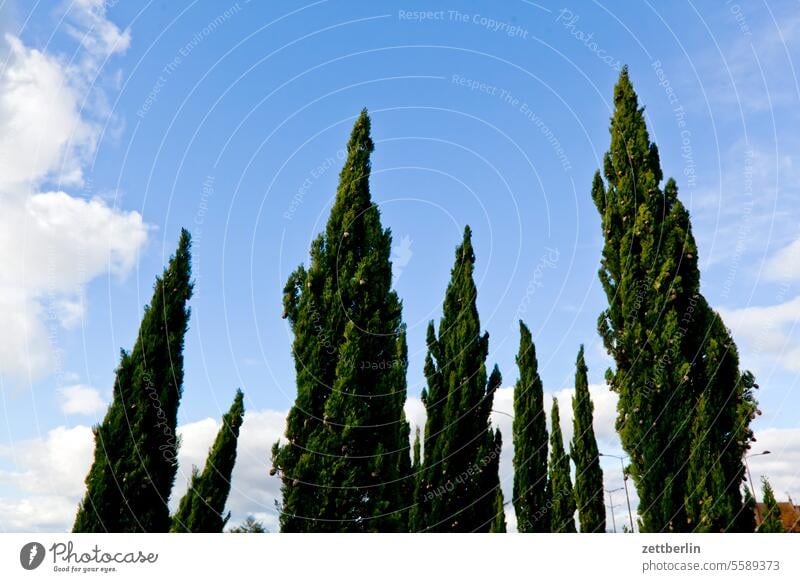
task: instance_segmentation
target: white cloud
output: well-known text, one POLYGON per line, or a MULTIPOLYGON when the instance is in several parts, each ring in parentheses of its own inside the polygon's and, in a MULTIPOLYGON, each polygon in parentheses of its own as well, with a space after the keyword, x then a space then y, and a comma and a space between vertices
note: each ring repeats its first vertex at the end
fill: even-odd
POLYGON ((800 371, 800 337, 798 337, 798 323, 800 319, 800 297, 795 298, 775 305, 761 307, 755 306, 738 309, 724 309, 720 311, 726 323, 733 331, 738 340, 742 342, 749 360, 755 360, 756 364, 753 368, 758 369, 758 360, 763 358, 776 363, 793 372, 800 371))
MULTIPOLYGON (((280 499, 280 482, 277 477, 268 475, 271 465, 270 451, 272 444, 281 438, 285 429, 286 413, 269 410, 246 412, 237 447, 237 460, 232 477, 232 485, 227 507, 231 512, 230 526, 236 525, 250 515, 263 522, 268 529, 274 532, 278 530, 278 516, 273 502, 280 499)), ((170 502, 173 509, 186 491, 192 465, 203 467, 210 447, 219 429, 220 420, 208 418, 179 427, 178 432, 181 437, 181 447, 179 453, 179 472, 170 502)))
POLYGON ((789 429, 767 428, 756 432, 757 443, 751 452, 756 453, 770 451, 769 455, 754 456, 749 458, 748 462, 756 487, 757 496, 761 501, 761 477, 766 476, 769 480, 779 501, 785 501, 790 496, 795 503, 800 502, 800 429, 789 429))
POLYGON ((99 390, 87 385, 79 384, 59 388, 62 401, 62 410, 64 414, 77 414, 90 415, 100 413, 106 408, 107 404, 101 396, 99 390))
POLYGON ((25 45, 21 39, 7 34, 4 39, 8 49, 7 63, 0 71, 0 199, 4 208, 0 219, 0 326, 5 330, 0 342, 0 372, 19 379, 34 379, 56 369, 59 355, 51 339, 57 335, 53 326, 69 328, 79 324, 85 311, 85 286, 95 278, 108 272, 123 275, 132 269, 147 238, 147 228, 138 212, 122 212, 98 198, 87 199, 71 195, 59 189, 84 184, 83 168, 95 150, 102 120, 108 112, 86 104, 103 102, 96 84, 101 58, 127 49, 130 36, 105 19, 105 3, 100 0, 79 0, 70 11, 71 29, 80 39, 86 58, 70 65, 58 57, 25 45), (56 184, 58 189, 50 192, 45 185, 56 184))
MULTIPOLYGON (((492 419, 493 424, 500 428, 503 439, 503 447, 500 460, 500 477, 505 500, 512 501, 513 473, 513 459, 514 449, 512 440, 513 388, 500 388, 495 395, 492 419)), ((619 438, 614 428, 616 414, 617 396, 604 385, 590 385, 590 392, 594 406, 594 425, 598 446, 601 452, 622 455, 619 438)), ((567 388, 556 391, 549 391, 544 393, 544 401, 549 435, 551 431, 550 416, 553 396, 558 398, 562 435, 567 451, 573 434, 572 396, 574 392, 574 388, 567 388)), ((621 471, 618 460, 611 458, 604 458, 601 463, 604 471, 604 484, 607 490, 623 486, 621 471)), ((510 503, 506 508, 508 531, 516 531, 516 519, 513 515, 513 507, 510 503)), ((631 501, 635 517, 635 511, 638 500, 630 483, 629 490, 632 495, 631 501)), ((615 505, 625 498, 620 496, 614 499, 615 505)), ((621 523, 618 518, 617 524, 621 529, 621 523)), ((616 508, 619 517, 620 508, 616 508)), ((609 529, 611 520, 609 512, 609 529)))
POLYGON ((785 281, 791 280, 792 281, 800 280, 800 239, 798 239, 779 250, 776 254, 767 261, 765 268, 765 275, 772 280, 785 281))
MULTIPOLYGON (((49 431, 45 437, 19 443, 13 447, 0 447, 0 458, 13 465, 12 469, 0 469, 0 491, 11 488, 15 495, 0 496, 0 531, 69 531, 84 488, 84 479, 92 461, 93 441, 91 429, 85 426, 66 428, 62 426, 49 431)), ((251 515, 264 522, 271 531, 277 531, 277 514, 273 501, 280 498, 280 484, 278 478, 269 476, 271 444, 282 436, 286 416, 284 412, 263 410, 246 413, 239 440, 237 461, 233 474, 228 507, 232 513, 231 526, 251 515)), ((758 484, 762 474, 768 476, 780 500, 790 495, 797 502, 800 498, 800 430, 769 428, 757 431, 757 446, 753 452, 771 450, 771 455, 750 458, 748 463, 758 484)), ((172 509, 185 492, 192 465, 202 467, 219 426, 219 420, 208 418, 180 426, 181 444, 178 475, 171 500, 172 509)), ((595 428, 601 452, 619 453, 619 442, 613 428, 617 398, 603 386, 590 386, 595 407, 595 428)), ((510 438, 511 419, 497 413, 494 417, 504 436, 500 473, 506 501, 511 501, 513 447, 510 438)), ((571 388, 545 394, 545 402, 549 404, 554 393, 559 399, 565 443, 567 447, 572 433, 571 388)), ((605 489, 616 489, 623 486, 619 460, 609 457, 603 459, 605 489)), ((614 499, 618 532, 628 521, 624 492, 618 491, 614 499)), ((497 393, 496 410, 508 411, 513 392, 512 388, 502 388, 497 393)), ((515 531, 516 524, 513 507, 510 503, 506 509, 509 531, 515 531)), ((638 499, 634 487, 629 483, 634 520, 638 499)))
POLYGON ((68 25, 68 29, 71 35, 80 42, 89 57, 103 58, 126 51, 130 44, 131 36, 129 29, 122 31, 113 23, 107 19, 107 0, 73 0, 69 7, 72 16, 79 26, 68 25))
POLYGON ((93 437, 91 429, 85 425, 71 428, 60 426, 49 431, 45 437, 16 443, 13 447, 0 447, 0 457, 12 468, 0 470, 0 484, 12 490, 13 494, 7 497, 0 496, 0 531, 67 531, 71 525, 84 490, 84 480, 92 461, 93 449, 93 437))

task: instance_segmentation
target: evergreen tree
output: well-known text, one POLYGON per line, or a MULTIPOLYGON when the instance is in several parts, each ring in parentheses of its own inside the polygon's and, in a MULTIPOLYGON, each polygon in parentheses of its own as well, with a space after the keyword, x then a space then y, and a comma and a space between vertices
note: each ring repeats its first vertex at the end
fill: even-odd
POLYGON ((495 516, 490 527, 489 533, 507 533, 507 528, 505 516, 504 501, 502 490, 499 486, 496 492, 494 510, 495 516))
POLYGON ((599 460, 599 453, 593 426, 593 404, 590 396, 587 373, 588 369, 585 363, 583 346, 581 346, 577 357, 575 383, 575 394, 572 400, 573 412, 573 440, 570 453, 575 466, 576 473, 574 490, 579 514, 580 531, 586 533, 605 533, 606 519, 604 496, 603 475, 599 460))
POLYGON ((401 303, 391 287, 391 233, 381 227, 379 208, 372 202, 369 186, 370 156, 374 148, 370 133, 370 120, 365 109, 356 121, 347 148, 347 156, 325 232, 312 242, 310 268, 299 267, 289 278, 284 290, 284 313, 294 334, 293 353, 296 371, 297 398, 287 417, 286 444, 273 446, 273 472, 279 472, 282 482, 281 531, 406 531, 408 500, 404 499, 403 456, 409 457, 408 428, 404 417, 406 356, 405 330, 401 320, 401 303))
POLYGON ((411 498, 412 502, 412 506, 409 511, 409 516, 408 520, 409 532, 416 533, 422 528, 422 517, 420 512, 422 475, 423 468, 422 466, 421 451, 420 430, 417 426, 415 433, 415 439, 413 445, 413 452, 411 473, 413 481, 413 490, 411 498))
POLYGON ((266 533, 267 531, 262 522, 258 521, 252 516, 248 516, 245 521, 241 524, 228 530, 229 533, 266 533))
POLYGON ((169 510, 167 504, 176 474, 178 445, 176 430, 178 405, 182 393, 184 336, 187 329, 190 311, 186 304, 192 295, 190 235, 187 230, 182 230, 178 248, 161 277, 157 278, 151 303, 145 310, 133 352, 122 351, 120 364, 116 371, 112 402, 102 423, 94 428, 95 442, 94 461, 86 479, 87 491, 79 507, 73 528, 73 532, 167 532, 170 526, 169 510))
POLYGON ((735 531, 738 533, 754 533, 756 530, 756 516, 757 506, 756 501, 749 487, 746 487, 744 495, 744 502, 742 510, 736 520, 736 526, 735 531))
POLYGON ((506 533, 507 529, 506 525, 504 504, 504 498, 499 477, 499 469, 500 453, 502 450, 502 436, 499 428, 495 430, 493 451, 497 452, 490 460, 486 474, 487 482, 486 490, 491 490, 492 486, 495 492, 494 501, 489 529, 489 533, 506 533))
POLYGON ((693 531, 700 521, 710 521, 715 529, 741 510, 742 456, 752 437, 749 424, 754 401, 745 402, 748 374, 739 373, 735 347, 725 327, 699 292, 700 277, 697 262, 697 252, 688 213, 678 198, 675 180, 669 179, 661 190, 662 174, 657 146, 650 142, 642 109, 624 68, 614 91, 615 110, 611 122, 611 146, 603 161, 607 186, 597 172, 591 194, 600 213, 605 242, 599 276, 610 305, 599 317, 599 330, 607 350, 615 358, 616 368, 607 372, 608 385, 619 394, 617 428, 630 459, 630 473, 638 488, 642 531, 693 531), (694 483, 688 484, 693 436, 704 422, 695 411, 706 408, 706 419, 718 419, 707 443, 709 453, 704 460, 721 465, 714 479, 700 479, 701 470, 694 470, 694 483), (703 507, 705 499, 723 495, 712 510, 703 507))
POLYGON ((565 451, 561 431, 559 410, 557 398, 553 398, 553 403, 551 415, 550 470, 550 493, 552 497, 550 515, 551 529, 552 533, 576 533, 574 515, 576 511, 576 503, 571 480, 569 457, 565 451))
POLYGON ((704 307, 708 337, 704 347, 705 385, 701 387, 694 413, 691 445, 687 475, 687 493, 686 508, 689 525, 697 532, 739 531, 738 520, 743 508, 740 486, 746 474, 741 460, 749 448, 753 436, 748 424, 757 411, 753 393, 755 386, 752 375, 748 371, 740 375, 737 349, 718 314, 709 308, 704 307))
POLYGON ((531 333, 525 324, 520 320, 520 346, 516 360, 519 370, 520 377, 514 389, 514 416, 512 426, 514 449, 513 464, 514 468, 513 499, 517 520, 518 532, 550 532, 548 504, 547 470, 548 438, 544 406, 542 382, 538 374, 538 365, 531 333))
POLYGON ((481 334, 479 317, 476 304, 477 290, 473 278, 475 257, 472 245, 470 228, 466 226, 462 243, 456 250, 456 258, 445 297, 438 339, 432 321, 429 325, 427 338, 428 350, 425 365, 427 388, 423 390, 422 398, 427 414, 424 440, 423 481, 420 504, 421 530, 439 532, 488 532, 495 512, 495 460, 501 452, 496 448, 495 436, 489 425, 494 392, 503 380, 496 366, 487 381, 485 362, 488 352, 488 333, 481 334))
POLYGON ((244 414, 243 395, 242 390, 238 390, 230 410, 222 417, 222 425, 210 450, 203 472, 199 473, 196 467, 193 467, 191 480, 187 492, 181 500, 176 513, 173 517, 171 531, 176 532, 211 533, 221 533, 230 517, 230 512, 225 516, 224 511, 231 485, 231 477, 236 459, 237 443, 244 414))
POLYGON ((758 533, 784 533, 785 531, 781 517, 781 514, 771 486, 766 477, 762 477, 763 499, 764 509, 761 516, 761 523, 757 528, 758 533))

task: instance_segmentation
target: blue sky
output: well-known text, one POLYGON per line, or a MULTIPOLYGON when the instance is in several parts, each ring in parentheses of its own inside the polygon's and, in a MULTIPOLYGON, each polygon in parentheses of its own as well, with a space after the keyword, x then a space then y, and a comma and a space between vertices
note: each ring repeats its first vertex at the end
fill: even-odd
MULTIPOLYGON (((753 471, 768 473, 782 498, 788 490, 800 498, 797 372, 800 368, 800 292, 798 85, 795 67, 800 41, 800 22, 794 2, 670 4, 669 11, 656 3, 410 2, 111 2, 2 3, 0 190, 4 203, 0 324, 10 333, 0 344, 0 529, 64 529, 71 519, 90 455, 89 427, 103 417, 120 348, 132 346, 144 303, 183 226, 193 232, 196 287, 186 351, 186 377, 180 419, 185 434, 181 469, 202 461, 217 421, 238 387, 245 389, 250 431, 231 499, 235 520, 253 512, 273 523, 274 482, 265 486, 268 450, 295 395, 289 330, 281 315, 281 289, 288 273, 307 258, 309 241, 324 227, 351 124, 363 106, 371 112, 374 142, 372 193, 395 240, 396 288, 403 301, 410 343, 409 394, 415 398, 421 390, 425 324, 438 317, 455 247, 466 223, 474 229, 481 321, 490 334, 490 360, 499 364, 508 387, 516 380, 517 321, 521 316, 533 330, 546 391, 568 396, 578 344, 584 344, 597 403, 601 447, 619 448, 613 436, 613 398, 600 386, 610 361, 599 344, 595 321, 606 301, 596 278, 602 238, 588 188, 607 146, 612 89, 622 63, 628 64, 667 176, 675 176, 699 241, 703 291, 733 329, 745 367, 755 370, 760 384, 759 446, 772 443, 773 455, 752 460, 753 471)), ((411 400, 408 415, 419 422, 419 403, 411 400)), ((613 461, 606 469, 609 484, 619 476, 613 461)), ((497 407, 510 406, 509 393, 500 396, 497 407)))

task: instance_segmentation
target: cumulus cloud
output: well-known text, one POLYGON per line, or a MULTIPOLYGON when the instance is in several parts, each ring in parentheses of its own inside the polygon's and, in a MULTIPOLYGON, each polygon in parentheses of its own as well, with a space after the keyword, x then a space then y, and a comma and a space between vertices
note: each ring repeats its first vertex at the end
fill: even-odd
POLYGON ((87 385, 81 384, 77 384, 64 387, 58 390, 60 391, 62 412, 68 415, 77 414, 88 415, 97 414, 105 410, 107 404, 101 396, 99 390, 87 385))
POLYGON ((800 321, 800 296, 784 302, 767 306, 754 306, 738 309, 721 309, 722 316, 737 338, 743 340, 747 355, 757 360, 764 358, 793 372, 800 371, 800 337, 798 337, 798 321, 800 321))
MULTIPOLYGON (((285 429, 286 413, 269 410, 246 412, 237 447, 237 460, 232 477, 232 484, 227 506, 231 513, 230 525, 236 525, 250 515, 263 522, 270 531, 278 531, 278 515, 273 502, 280 499, 280 482, 277 477, 268 475, 271 466, 270 453, 272 444, 281 438, 285 429)), ((220 427, 219 419, 208 418, 183 425, 178 430, 181 440, 179 455, 179 472, 170 502, 174 510, 187 488, 192 466, 203 467, 210 447, 220 427)))
POLYGON ((109 272, 122 276, 132 269, 147 238, 147 228, 139 213, 120 211, 99 198, 75 197, 62 189, 84 185, 84 168, 96 147, 102 119, 108 114, 86 104, 96 102, 100 59, 125 50, 131 37, 105 18, 105 3, 100 0, 79 0, 69 12, 70 30, 78 36, 87 58, 71 64, 56 56, 28 46, 19 38, 10 34, 3 37, 9 53, 0 74, 0 199, 4 207, 0 219, 0 262, 4 267, 0 276, 0 325, 5 332, 0 340, 0 372, 16 378, 35 379, 56 369, 58 355, 51 341, 54 326, 69 328, 81 322, 85 308, 85 288, 94 278, 109 272))
POLYGON ((795 281, 800 279, 800 239, 797 239, 781 249, 772 257, 767 262, 765 266, 765 275, 772 280, 785 281, 795 281))
MULTIPOLYGON (((0 531, 69 531, 84 490, 84 479, 92 460, 94 438, 88 426, 60 427, 49 431, 44 437, 18 443, 12 447, 0 447, 0 460, 11 468, 0 468, 0 531), (12 495, 3 495, 10 488, 12 495)), ((232 514, 230 525, 236 525, 252 514, 272 531, 278 531, 277 513, 273 502, 280 499, 280 481, 269 475, 271 445, 281 437, 285 426, 286 413, 272 410, 246 412, 239 439, 237 462, 233 473, 231 491, 227 506, 232 514)), ((790 496, 797 502, 800 497, 800 429, 767 428, 757 431, 758 447, 755 451, 771 450, 771 455, 752 457, 749 461, 754 480, 759 484, 761 475, 768 476, 780 501, 790 496)), ((181 440, 178 475, 170 503, 173 510, 186 490, 192 466, 202 467, 220 424, 219 419, 207 418, 181 425, 178 430, 181 440)), ((602 385, 590 387, 595 405, 595 429, 601 451, 621 454, 618 439, 612 427, 617 398, 602 385)), ((511 418, 496 413, 492 420, 503 431, 504 443, 500 473, 506 501, 511 501, 513 444, 511 440, 511 418)), ((554 394, 559 398, 565 443, 572 437, 571 388, 545 394, 545 402, 549 404, 554 394)), ((614 490, 623 487, 619 460, 607 456, 602 462, 606 489, 614 490)), ((628 520, 624 492, 620 490, 614 494, 614 509, 618 531, 628 520)), ((512 388, 498 390, 495 410, 510 411, 512 388)), ((513 507, 509 502, 506 508, 509 531, 517 530, 513 507)), ((632 508, 635 521, 638 501, 635 490, 629 481, 632 508)))
POLYGON ((12 494, 7 497, 0 495, 0 531, 69 531, 84 490, 84 479, 91 464, 93 452, 93 437, 91 428, 82 425, 71 428, 56 427, 40 438, 20 442, 13 445, 0 447, 0 458, 9 469, 0 468, 0 483, 4 489, 10 489, 12 494))
POLYGON ((747 460, 754 480, 757 497, 761 500, 761 476, 768 477, 775 492, 776 498, 780 501, 785 501, 791 498, 796 505, 800 500, 800 429, 788 429, 768 428, 756 432, 757 446, 753 449, 753 453, 771 451, 768 455, 752 456, 747 460))
POLYGON ((71 36, 80 42, 88 57, 99 57, 104 58, 114 54, 126 51, 130 44, 131 36, 129 29, 122 31, 113 23, 107 19, 107 0, 73 0, 70 6, 70 13, 79 26, 68 24, 68 30, 71 36))

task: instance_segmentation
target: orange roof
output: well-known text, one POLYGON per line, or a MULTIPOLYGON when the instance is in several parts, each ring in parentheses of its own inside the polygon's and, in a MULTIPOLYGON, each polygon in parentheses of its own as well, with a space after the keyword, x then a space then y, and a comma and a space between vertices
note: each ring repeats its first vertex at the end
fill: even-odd
MULTIPOLYGON (((794 504, 790 502, 778 502, 777 504, 781 514, 781 518, 785 531, 791 533, 800 533, 800 506, 794 504)), ((764 503, 757 503, 756 521, 759 526, 761 522, 761 516, 765 514, 767 509, 764 503)))

